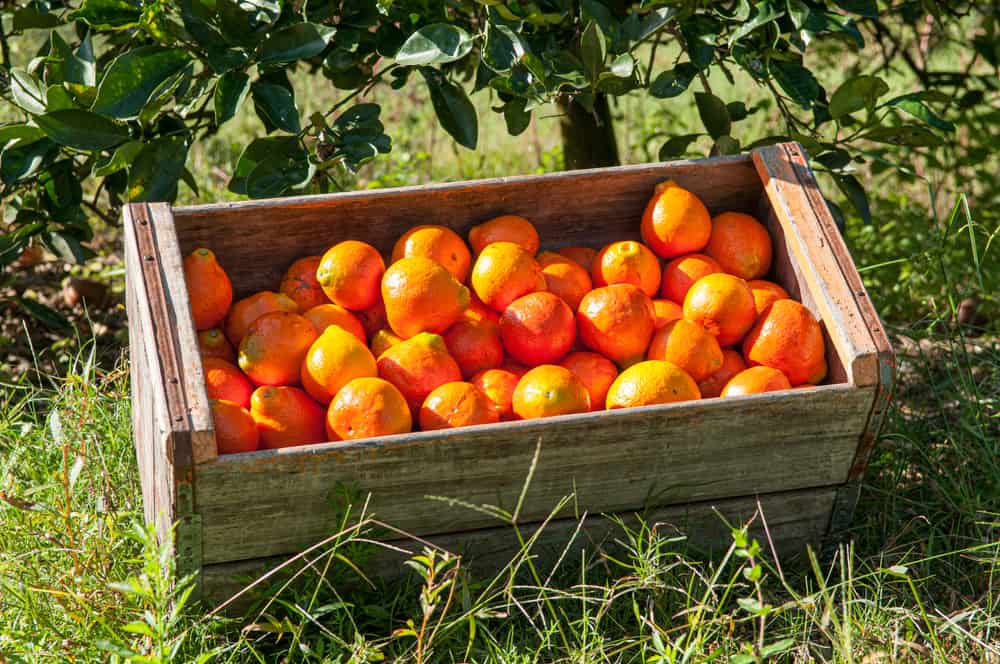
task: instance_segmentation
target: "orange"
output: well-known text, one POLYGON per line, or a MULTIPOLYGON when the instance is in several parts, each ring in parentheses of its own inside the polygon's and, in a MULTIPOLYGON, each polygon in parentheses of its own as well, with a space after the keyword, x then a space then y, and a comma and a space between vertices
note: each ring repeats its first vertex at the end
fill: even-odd
POLYGON ((472 262, 471 254, 466 244, 458 234, 446 227, 438 225, 420 225, 412 228, 401 236, 394 246, 391 257, 392 263, 406 257, 421 256, 436 261, 444 267, 459 281, 464 283, 468 276, 472 262))
POLYGON ((389 266, 382 280, 381 290, 389 326, 395 333, 404 338, 409 338, 422 332, 442 333, 462 317, 470 302, 470 291, 439 263, 424 257, 416 256, 401 259, 389 266))
POLYGON ((716 338, 707 332, 701 325, 682 319, 670 323, 656 332, 653 337, 646 357, 651 360, 665 360, 684 370, 697 382, 704 380, 721 368, 724 360, 722 351, 716 338))
POLYGON ((339 326, 333 325, 326 328, 310 346, 301 364, 301 381, 303 387, 311 397, 322 404, 328 404, 344 385, 355 378, 377 376, 378 372, 375 358, 370 350, 352 334, 339 326))
POLYGON ((703 254, 694 253, 678 257, 672 260, 664 267, 661 288, 661 296, 679 304, 683 303, 686 295, 691 286, 699 279, 710 274, 723 272, 721 266, 713 259, 703 254))
POLYGON ((438 387, 430 393, 420 409, 419 422, 421 430, 426 431, 475 425, 495 423, 499 421, 499 412, 489 397, 473 384, 466 382, 451 382, 438 387))
POLYGON ((211 400, 209 404, 212 412, 217 450, 219 455, 255 451, 259 448, 260 440, 260 435, 254 420, 248 411, 236 404, 227 401, 211 400))
POLYGON ((600 410, 604 408, 607 392, 619 373, 615 364, 602 355, 590 352, 573 352, 565 358, 559 365, 569 370, 581 380, 589 393, 590 398, 591 410, 600 410))
POLYGON ((310 322, 298 314, 278 311, 266 314, 257 319, 250 327, 239 345, 238 365, 256 385, 295 385, 299 383, 302 361, 318 335, 310 322))
POLYGON ((294 262, 287 270, 279 286, 279 291, 292 299, 298 305, 299 311, 304 311, 330 302, 320 285, 316 276, 322 257, 318 256, 308 256, 294 262))
POLYGON ((543 364, 528 371, 519 381, 512 396, 512 405, 515 415, 521 419, 532 419, 567 414, 588 412, 590 408, 590 398, 587 389, 582 381, 568 369, 557 365, 543 364))
POLYGON ((385 268, 384 261, 378 251, 370 245, 359 241, 349 240, 336 244, 325 252, 315 275, 327 297, 333 302, 353 311, 363 310, 372 306, 378 301, 380 284, 385 268))
POLYGON ((526 218, 516 215, 503 215, 487 221, 470 229, 469 234, 469 241, 476 255, 480 254, 487 245, 497 242, 509 242, 517 244, 523 248, 533 257, 537 252, 539 245, 539 235, 534 226, 526 218))
POLYGON ((307 310, 302 314, 314 327, 319 335, 332 325, 336 325, 354 335, 363 343, 367 341, 364 327, 358 317, 342 306, 330 303, 318 305, 307 310))
POLYGON ((669 362, 660 360, 647 360, 633 365, 621 373, 611 386, 606 397, 606 408, 613 409, 644 406, 699 399, 700 393, 694 380, 684 370, 669 362))
POLYGON ((228 339, 234 347, 238 347, 251 324, 263 314, 279 311, 298 313, 298 307, 292 299, 283 294, 270 291, 261 291, 238 301, 233 305, 225 322, 225 332, 228 339))
POLYGON ((708 243, 712 227, 708 210, 699 198, 673 181, 669 180, 658 185, 643 214, 640 228, 642 240, 654 253, 662 258, 671 258, 689 253, 701 251, 708 243))
POLYGON ((377 358, 386 350, 391 347, 405 340, 388 329, 380 329, 372 337, 370 348, 373 355, 377 358))
POLYGON ((500 416, 504 420, 514 419, 512 400, 514 391, 521 377, 527 372, 527 368, 507 363, 498 368, 479 372, 471 378, 470 382, 480 389, 491 400, 500 416))
POLYGON ((251 395, 254 389, 252 384, 238 367, 227 361, 217 358, 202 358, 207 395, 209 399, 229 401, 238 405, 243 408, 249 408, 251 395))
POLYGON ((461 370, 449 353, 442 337, 431 333, 422 333, 391 347, 381 354, 377 360, 378 375, 398 388, 408 403, 412 412, 417 414, 424 400, 435 388, 445 383, 462 380, 461 370))
POLYGON ((595 289, 586 295, 581 302, 577 312, 578 333, 583 344, 589 349, 604 355, 622 367, 643 359, 654 330, 654 313, 652 301, 642 290, 632 284, 616 284, 595 289))
POLYGON ((546 281, 547 290, 562 298, 571 309, 575 311, 584 295, 593 288, 589 270, 584 268, 572 260, 554 252, 544 252, 537 257, 546 281))
POLYGON ((827 368, 823 335, 819 324, 808 309, 792 299, 778 299, 764 311, 746 337, 743 344, 743 353, 749 365, 763 365, 782 371, 793 386, 805 383, 819 383, 826 376, 827 368))
POLYGON ((518 362, 531 366, 557 362, 571 350, 576 337, 576 325, 573 312, 565 302, 553 293, 545 292, 536 292, 524 296, 511 303, 501 316, 499 327, 504 349, 518 362))
POLYGON ((671 321, 683 318, 683 310, 681 305, 670 300, 662 299, 657 299, 652 302, 654 310, 654 326, 657 330, 663 327, 671 321))
POLYGON ((754 323, 756 312, 753 295, 749 287, 743 279, 732 275, 718 273, 703 277, 693 284, 686 295, 683 305, 684 318, 702 326, 711 334, 715 336, 721 346, 729 346, 739 342, 754 323))
POLYGON ((589 273, 592 267, 594 259, 597 256, 598 250, 591 247, 581 246, 571 246, 558 249, 556 252, 577 263, 589 273))
POLYGON ((724 349, 722 366, 708 377, 697 384, 703 398, 718 397, 727 383, 736 375, 748 367, 740 353, 731 349, 724 349))
POLYGON ((412 430, 412 415, 405 399, 398 389, 386 380, 371 377, 354 379, 342 388, 331 403, 326 416, 326 428, 329 435, 344 440, 350 440, 397 434, 407 433, 412 430))
POLYGON ((591 274, 594 286, 599 287, 619 283, 629 283, 639 287, 652 299, 660 289, 661 269, 656 255, 646 245, 633 241, 621 241, 610 244, 603 248, 594 260, 591 274))
POLYGON ((230 308, 233 298, 232 285, 226 273, 217 261, 214 252, 200 247, 184 258, 183 263, 184 276, 189 298, 192 316, 196 330, 204 330, 219 326, 225 318, 230 308))
POLYGON ((498 325, 500 313, 488 307, 478 298, 474 291, 470 290, 470 303, 468 308, 464 313, 464 318, 471 320, 488 320, 498 325))
POLYGON ((466 379, 483 370, 499 367, 503 361, 504 349, 501 341, 499 325, 491 321, 462 319, 450 327, 443 336, 448 352, 456 361, 461 371, 462 377, 466 379))
POLYGON ((787 377, 780 370, 762 366, 754 366, 740 372, 731 378, 723 389, 720 396, 726 397, 761 393, 780 390, 791 389, 791 385, 787 377))
POLYGON ((705 249, 705 253, 715 259, 722 267, 724 271, 747 280, 760 278, 769 271, 772 259, 772 247, 770 235, 765 227, 752 216, 735 212, 726 212, 716 216, 712 221, 711 237, 705 249))
POLYGON ((530 253, 520 246, 510 242, 494 242, 483 249, 476 260, 472 270, 471 279, 472 288, 483 303, 494 310, 501 312, 517 298, 532 292, 546 290, 546 281, 540 266, 530 253))
POLYGON ((312 399, 301 389, 288 386, 262 386, 255 390, 251 399, 251 413, 260 433, 262 449, 273 449, 324 442, 330 439, 325 431, 324 420, 325 413, 323 407, 312 399))
POLYGON ((386 328, 388 325, 385 307, 380 294, 376 303, 366 309, 354 312, 364 328, 366 334, 370 339, 378 330, 386 328))
POLYGON ((212 328, 198 333, 198 342, 200 355, 204 358, 210 357, 214 357, 225 360, 232 363, 236 363, 236 356, 235 351, 223 333, 220 328, 212 328))
POLYGON ((787 299, 790 297, 787 291, 779 285, 770 281, 757 279, 748 281, 748 285, 751 289, 755 302, 756 311, 758 316, 774 301, 780 299, 787 299))

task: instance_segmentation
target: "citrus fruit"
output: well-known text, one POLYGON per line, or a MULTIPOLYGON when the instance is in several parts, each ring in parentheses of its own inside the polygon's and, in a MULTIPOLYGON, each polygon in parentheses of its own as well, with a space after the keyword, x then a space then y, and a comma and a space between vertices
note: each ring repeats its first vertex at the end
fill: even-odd
POLYGON ((376 359, 387 349, 400 343, 405 340, 387 328, 384 328, 376 332, 372 337, 370 348, 372 353, 376 359))
POLYGON ((745 281, 733 275, 718 273, 703 277, 693 284, 686 295, 683 305, 684 318, 702 326, 711 334, 716 337, 721 346, 728 346, 739 342, 755 322, 756 312, 753 295, 745 281))
POLYGON ((254 451, 258 449, 260 444, 260 435, 254 420, 248 411, 239 405, 227 401, 213 400, 209 402, 213 420, 217 450, 219 455, 254 451))
POLYGON ((499 367, 503 361, 504 353, 499 326, 489 320, 477 320, 461 319, 446 331, 443 338, 449 353, 457 363, 465 380, 483 370, 499 367))
POLYGON ((595 289, 586 295, 581 302, 577 312, 578 333, 583 344, 589 349, 604 355, 622 367, 639 360, 644 356, 654 330, 654 314, 652 301, 642 290, 632 284, 616 284, 595 289))
POLYGON ((805 306, 791 299, 780 299, 773 302, 761 315, 743 342, 743 355, 749 365, 763 365, 782 371, 793 386, 806 383, 818 383, 825 377, 827 370, 824 339, 819 323, 805 306))
POLYGON ((225 360, 232 363, 236 363, 236 355, 232 345, 229 342, 220 328, 212 328, 198 333, 198 342, 200 355, 204 358, 210 357, 214 357, 225 360))
POLYGON ((459 281, 464 283, 468 276, 472 262, 471 254, 466 244, 459 235, 449 228, 438 225, 420 225, 412 228, 402 235, 395 244, 390 258, 394 262, 406 257, 421 256, 436 261, 444 267, 459 281))
POLYGON ((233 305, 225 321, 225 335, 234 347, 238 347, 251 324, 258 318, 267 313, 282 311, 294 313, 298 313, 298 307, 293 300, 284 294, 271 291, 261 291, 238 301, 233 305))
POLYGON ((523 248, 533 257, 537 252, 539 245, 539 235, 534 226, 526 218, 516 215, 503 215, 487 221, 470 229, 469 234, 469 241, 476 255, 480 254, 487 245, 497 242, 509 242, 517 244, 523 248))
POLYGON ((474 291, 470 291, 470 303, 468 308, 464 313, 464 317, 470 320, 488 320, 496 324, 499 324, 499 312, 487 307, 479 298, 474 291))
POLYGON ((780 299, 788 299, 790 296, 784 288, 777 284, 770 281, 756 279, 747 282, 750 288, 754 298, 756 311, 758 316, 774 301, 780 299))
POLYGON ((619 373, 615 364, 605 357, 596 353, 582 351, 572 353, 563 359, 559 365, 569 370, 581 380, 586 388, 590 397, 591 410, 600 410, 604 409, 607 392, 619 373))
POLYGON ((255 385, 295 385, 299 383, 302 360, 317 337, 316 330, 310 322, 298 314, 280 311, 265 314, 253 322, 239 345, 238 364, 255 385))
POLYGON ((493 403, 502 420, 514 419, 512 400, 514 391, 521 377, 527 372, 527 368, 517 365, 506 363, 500 367, 479 372, 471 378, 470 382, 480 389, 493 403))
POLYGON ((396 387, 384 379, 368 377, 355 379, 343 387, 337 394, 327 410, 326 427, 328 434, 343 440, 350 440, 397 434, 407 433, 412 430, 412 415, 405 399, 396 387))
POLYGON ((654 312, 654 328, 658 330, 663 327, 669 322, 683 318, 683 310, 681 305, 670 300, 664 299, 656 299, 652 301, 654 312))
POLYGON ((528 371, 520 379, 512 395, 512 405, 515 415, 521 419, 532 419, 566 414, 586 412, 590 410, 590 399, 588 391, 582 381, 568 369, 557 365, 543 364, 528 371))
POLYGON ((389 327, 402 338, 409 338, 422 332, 442 333, 462 317, 469 304, 470 298, 469 289, 463 285, 439 263, 420 255, 401 259, 393 264, 386 270, 381 287, 389 327))
POLYGON ((594 259, 598 255, 598 250, 591 247, 583 246, 571 246, 558 249, 555 252, 577 263, 587 271, 589 275, 594 259))
POLYGON ((460 368, 448 352, 443 338, 437 334, 421 333, 385 350, 377 360, 378 375, 396 386, 403 395, 411 409, 412 413, 417 413, 427 395, 437 387, 448 382, 460 381, 462 377, 460 368))
POLYGON ((662 297, 679 304, 683 303, 686 295, 691 286, 699 279, 710 274, 723 272, 721 266, 713 259, 703 254, 695 253, 677 257, 666 264, 663 269, 663 275, 660 293, 662 297))
POLYGON ((754 366, 740 372, 731 378, 722 390, 720 396, 726 397, 761 393, 780 390, 791 389, 791 385, 787 377, 779 370, 763 366, 754 366))
POLYGON ((254 389, 250 381, 237 366, 225 360, 217 358, 202 358, 203 370, 208 399, 228 401, 236 404, 243 408, 249 408, 251 395, 254 389))
POLYGON ((515 300, 506 308, 500 318, 500 333, 504 349, 518 362, 531 366, 557 362, 569 352, 576 338, 576 325, 573 312, 565 302, 555 294, 543 291, 529 294, 515 300))
POLYGON ((471 285, 476 294, 485 305, 499 312, 503 311, 516 299, 529 293, 546 290, 546 282, 540 266, 530 253, 520 246, 510 242, 495 242, 483 248, 474 264, 471 276, 471 285))
POLYGON ((287 270, 279 286, 279 291, 289 297, 296 302, 299 311, 303 312, 317 306, 329 303, 329 300, 318 282, 316 274, 321 261, 321 256, 309 256, 295 261, 287 270))
POLYGON ((388 327, 388 323, 384 304, 380 293, 378 299, 375 304, 365 309, 353 312, 361 323, 367 336, 370 338, 379 330, 388 327))
POLYGON ((704 380, 723 366, 723 353, 716 338, 707 332, 702 326, 683 319, 669 323, 654 334, 647 355, 649 360, 665 360, 684 370, 697 382, 704 380))
POLYGON ((334 245, 325 252, 317 269, 316 278, 329 300, 353 311, 367 309, 377 302, 379 295, 379 287, 385 268, 384 261, 378 251, 367 243, 351 240, 347 240, 334 245))
POLYGON ((301 364, 301 384, 310 396, 321 404, 328 404, 344 385, 355 378, 377 376, 378 372, 375 358, 370 350, 352 334, 339 326, 333 325, 326 328, 311 344, 301 364))
POLYGON ((598 287, 621 283, 628 283, 637 286, 651 298, 660 290, 661 270, 657 256, 646 245, 633 241, 618 241, 610 244, 603 248, 594 259, 591 275, 594 287, 598 287))
POLYGON ((421 430, 426 431, 475 425, 495 423, 499 421, 499 412, 491 400, 476 386, 467 382, 451 382, 438 387, 429 394, 420 409, 419 422, 421 430))
POLYGON ((696 382, 685 371, 669 362, 660 360, 647 360, 635 364, 624 370, 615 380, 609 389, 606 399, 606 408, 613 409, 643 406, 699 399, 700 395, 696 382))
POLYGON ((262 386, 255 390, 251 399, 250 412, 260 433, 261 449, 274 449, 329 441, 324 424, 324 408, 312 399, 300 388, 288 386, 262 386))
POLYGON ((772 259, 772 247, 770 235, 765 227, 750 215, 734 212, 726 212, 716 216, 712 221, 711 236, 704 252, 717 261, 724 271, 747 280, 760 278, 769 271, 772 259))
POLYGON ((589 271, 565 256, 552 252, 543 252, 537 259, 542 268, 542 272, 545 278, 547 290, 561 298, 574 312, 584 295, 591 290, 593 286, 589 271))
POLYGON ((740 353, 732 349, 722 349, 723 358, 722 366, 708 377, 698 383, 699 390, 703 398, 718 397, 727 383, 737 374, 746 369, 747 365, 740 353))
POLYGON ((673 181, 669 180, 658 185, 643 214, 640 230, 643 242, 658 256, 669 259, 684 254, 701 251, 708 242, 711 232, 711 218, 707 209, 699 198, 673 181))
POLYGON ((214 252, 204 248, 198 248, 183 259, 183 270, 193 319, 196 330, 205 330, 219 326, 225 318, 230 308, 233 298, 232 285, 226 273, 217 261, 214 252))
POLYGON ((340 305, 328 303, 316 306, 304 311, 303 315, 314 327, 319 335, 330 326, 335 325, 351 333, 363 343, 367 341, 364 327, 356 315, 340 305))

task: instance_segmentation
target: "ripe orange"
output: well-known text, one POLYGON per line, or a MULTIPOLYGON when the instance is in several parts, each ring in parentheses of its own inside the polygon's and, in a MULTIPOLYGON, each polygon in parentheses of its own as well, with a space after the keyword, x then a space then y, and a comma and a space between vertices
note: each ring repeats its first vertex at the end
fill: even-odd
POLYGON ((183 269, 193 318, 196 330, 204 330, 218 326, 223 322, 230 308, 233 298, 232 286, 228 276, 218 262, 213 252, 200 247, 184 258, 183 269))
POLYGON ((712 221, 711 237, 705 249, 705 253, 715 259, 726 272, 747 280, 760 278, 769 271, 772 259, 772 247, 770 235, 765 227, 750 215, 734 212, 725 212, 715 217, 712 221))
POLYGON ((229 401, 238 405, 243 408, 249 408, 251 395, 254 389, 252 384, 238 367, 228 361, 217 358, 202 358, 202 363, 208 399, 229 401))
POLYGON ((372 337, 370 348, 372 353, 376 359, 387 349, 400 343, 405 340, 397 335, 389 329, 385 328, 376 332, 372 337))
POLYGON ((370 338, 379 330, 388 327, 388 323, 384 304, 380 294, 376 303, 366 309, 354 312, 358 319, 361 323, 367 336, 370 338))
POLYGON ((605 357, 596 353, 588 352, 573 352, 565 358, 559 365, 569 370, 581 380, 586 388, 590 397, 591 411, 604 409, 607 392, 619 373, 615 364, 605 357))
POLYGON ((442 333, 462 317, 470 302, 470 291, 440 264, 428 258, 416 256, 402 259, 392 264, 386 271, 382 281, 381 289, 388 322, 391 329, 404 339, 422 332, 442 333))
POLYGON ((591 274, 594 286, 599 287, 619 283, 629 283, 639 287, 652 299, 660 289, 661 269, 656 255, 643 244, 633 241, 620 241, 609 244, 600 251, 594 261, 591 274))
POLYGON ((236 363, 236 356, 235 351, 223 333, 220 328, 212 328, 198 333, 198 342, 200 355, 204 358, 213 357, 225 360, 232 363, 236 363))
POLYGON ((499 312, 487 307, 479 298, 474 291, 470 291, 470 302, 469 307, 464 313, 464 318, 471 320, 489 320, 495 324, 499 324, 499 312))
POLYGON ((488 320, 476 320, 462 319, 450 327, 443 336, 448 351, 461 369, 462 377, 466 379, 483 370, 499 367, 503 361, 504 349, 501 341, 499 325, 488 320))
POLYGON ((471 284, 476 294, 485 305, 501 313, 516 299, 529 293, 546 290, 546 282, 540 266, 530 253, 520 246, 510 242, 494 242, 483 249, 476 260, 471 273, 471 284))
POLYGON ((324 408, 299 388, 287 386, 262 386, 255 390, 251 399, 250 413, 256 423, 260 436, 262 449, 274 449, 329 441, 324 425, 324 408))
POLYGON ((556 252, 577 263, 587 271, 589 275, 594 259, 598 255, 598 250, 591 247, 581 246, 571 246, 558 249, 556 252))
POLYGON ((722 367, 723 361, 723 353, 716 338, 707 332, 701 325, 682 319, 670 323, 656 332, 653 337, 646 357, 651 360, 665 360, 684 370, 697 382, 704 380, 722 367))
POLYGON ((793 386, 805 383, 819 383, 826 375, 825 343, 820 325, 807 308, 792 299, 778 299, 764 311, 746 337, 743 344, 743 353, 749 365, 763 365, 782 371, 793 386))
POLYGON ((699 279, 710 274, 723 272, 721 266, 713 259, 703 254, 694 253, 678 257, 670 261, 664 268, 661 289, 661 296, 679 304, 683 303, 686 295, 691 286, 699 279))
POLYGON ((689 253, 701 251, 708 242, 711 232, 711 218, 707 209, 699 198, 673 181, 669 180, 658 185, 643 214, 640 230, 643 242, 655 253, 662 258, 670 258, 689 253))
POLYGON ((585 347, 604 355, 621 366, 626 366, 639 360, 644 356, 654 330, 654 311, 652 301, 642 290, 632 284, 616 284, 595 289, 586 295, 581 302, 577 312, 578 333, 585 347))
POLYGON ((378 372, 375 358, 369 349, 351 333, 335 325, 326 328, 315 340, 309 348, 301 364, 301 379, 302 385, 312 398, 322 404, 328 404, 342 387, 355 378, 377 376, 378 372))
POLYGON ((319 335, 332 325, 336 325, 357 337, 363 343, 367 342, 364 328, 358 317, 342 306, 330 303, 318 305, 307 310, 302 314, 314 327, 319 335))
POLYGON ((367 243, 351 240, 347 240, 339 243, 328 249, 322 257, 316 276, 318 281, 326 295, 331 301, 353 311, 363 310, 372 306, 378 301, 380 284, 385 268, 384 261, 378 251, 367 243))
POLYGON ((295 261, 287 270, 280 284, 279 291, 292 299, 298 306, 300 313, 317 306, 330 303, 318 281, 316 276, 321 260, 321 256, 309 256, 295 261))
POLYGON ((236 404, 226 401, 213 400, 209 402, 212 414, 218 455, 257 451, 260 444, 260 435, 254 420, 248 411, 236 404))
POLYGON ((780 390, 791 389, 791 385, 787 377, 780 370, 762 366, 755 366, 744 370, 732 377, 723 389, 720 396, 726 397, 761 393, 780 390))
POLYGON ((654 312, 654 328, 658 330, 670 322, 676 320, 683 318, 683 310, 681 305, 670 300, 664 299, 657 299, 652 301, 654 312))
POLYGON ((521 377, 527 372, 527 368, 508 363, 496 369, 490 369, 478 373, 471 378, 470 382, 480 389, 493 403, 502 420, 514 419, 512 400, 514 391, 521 377))
POLYGON ((310 322, 298 314, 280 311, 266 314, 253 322, 239 345, 238 364, 255 385, 297 385, 300 380, 301 364, 311 345, 317 337, 316 330, 310 322))
POLYGON ((378 375, 396 386, 409 404, 412 413, 417 413, 424 400, 437 387, 447 382, 461 381, 462 377, 460 368, 449 353, 442 337, 431 333, 422 333, 391 347, 381 354, 377 360, 378 375))
POLYGON ((774 301, 780 299, 786 299, 790 297, 786 290, 779 285, 770 281, 756 279, 748 281, 748 285, 751 289, 755 302, 756 311, 758 316, 774 301))
POLYGON ((438 387, 429 394, 420 409, 419 422, 421 430, 426 431, 475 425, 495 423, 499 421, 499 412, 489 397, 473 384, 466 382, 451 382, 438 387))
POLYGON ((700 279, 689 289, 683 304, 684 318, 702 326, 711 334, 715 336, 721 346, 729 346, 739 342, 751 327, 756 319, 756 312, 753 295, 749 287, 743 279, 732 275, 719 273, 709 275, 700 279))
POLYGON ((330 405, 326 415, 326 430, 331 437, 335 436, 343 440, 350 440, 397 434, 407 433, 412 430, 412 415, 405 399, 398 389, 386 380, 371 377, 354 379, 339 391, 330 405))
POLYGON ((466 244, 459 235, 447 227, 438 225, 418 225, 405 232, 395 244, 391 257, 392 263, 406 257, 421 256, 436 261, 444 267, 459 281, 464 283, 468 276, 472 261, 471 254, 466 244))
POLYGON ((233 305, 225 322, 225 335, 234 347, 238 347, 251 324, 258 318, 267 313, 282 311, 293 313, 298 313, 298 308, 294 301, 286 295, 269 291, 261 291, 238 301, 233 305))
POLYGON ((576 337, 576 325, 573 312, 565 302, 553 293, 545 292, 536 292, 524 296, 511 303, 501 315, 499 327, 504 349, 518 362, 531 366, 557 362, 571 350, 576 337))
POLYGON ((539 235, 534 226, 526 218, 516 215, 503 215, 487 221, 470 229, 469 234, 469 241, 476 255, 480 254, 487 245, 497 242, 511 242, 519 245, 523 248, 533 257, 537 252, 539 245, 539 235))
POLYGON ((515 415, 521 419, 532 419, 566 414, 586 412, 590 410, 590 399, 588 391, 582 381, 568 369, 557 365, 543 364, 528 371, 519 381, 512 396, 512 404, 515 415))
POLYGON ((699 399, 700 393, 694 380, 683 370, 669 362, 660 360, 647 360, 633 365, 622 372, 610 387, 606 399, 606 408, 613 409, 635 407, 699 399))
POLYGON ((571 309, 575 311, 584 295, 591 290, 593 286, 589 271, 565 256, 552 252, 543 252, 537 259, 542 268, 542 272, 545 278, 547 290, 562 298, 571 309))
POLYGON ((722 366, 707 378, 697 383, 703 399, 704 398, 718 397, 727 383, 736 375, 748 367, 740 353, 731 349, 724 349, 722 366))

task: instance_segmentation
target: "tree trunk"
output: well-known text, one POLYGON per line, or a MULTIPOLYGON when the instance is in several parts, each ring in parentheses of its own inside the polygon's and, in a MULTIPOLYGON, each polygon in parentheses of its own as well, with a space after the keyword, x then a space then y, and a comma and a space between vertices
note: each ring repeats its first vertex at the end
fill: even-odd
POLYGON ((561 113, 560 125, 563 147, 565 169, 580 169, 619 165, 620 161, 608 99, 606 95, 598 93, 594 101, 594 112, 592 113, 568 97, 560 97, 557 102, 561 113))

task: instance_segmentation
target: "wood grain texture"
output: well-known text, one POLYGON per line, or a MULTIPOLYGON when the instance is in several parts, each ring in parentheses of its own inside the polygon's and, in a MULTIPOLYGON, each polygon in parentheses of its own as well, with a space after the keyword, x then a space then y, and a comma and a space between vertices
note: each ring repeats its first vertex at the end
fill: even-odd
POLYGON ((331 534, 337 519, 329 499, 338 483, 355 484, 362 494, 372 493, 372 511, 381 519, 417 536, 490 527, 493 518, 471 509, 447 506, 426 496, 438 496, 513 509, 540 441, 541 453, 521 513, 524 521, 541 520, 561 497, 574 492, 581 510, 619 511, 729 497, 755 491, 770 492, 829 485, 844 481, 871 404, 872 390, 838 385, 805 390, 628 409, 458 429, 447 433, 430 432, 220 457, 197 468, 197 502, 203 525, 205 564, 297 552, 331 534))
MULTIPOLYGON (((822 544, 838 487, 822 487, 811 489, 699 502, 651 510, 641 516, 630 512, 620 515, 628 525, 636 525, 640 518, 664 536, 685 535, 690 547, 700 553, 716 554, 726 549, 732 541, 730 531, 721 517, 734 524, 742 524, 753 520, 751 535, 760 541, 763 549, 785 563, 804 552, 807 545, 816 547, 822 544), (775 546, 773 551, 762 526, 765 520, 775 546)), ((579 562, 583 549, 591 556, 604 553, 619 554, 616 542, 623 534, 618 524, 606 515, 582 514, 578 517, 562 514, 547 523, 522 526, 521 531, 525 539, 538 536, 531 553, 542 576, 549 574, 563 556, 563 565, 579 562)), ((435 547, 463 557, 462 566, 476 579, 489 579, 513 561, 522 549, 510 526, 432 536, 424 540, 435 547)), ((208 565, 202 569, 205 607, 214 607, 230 600, 263 575, 286 561, 287 557, 271 557, 239 562, 208 565)), ((408 556, 420 552, 425 543, 414 540, 398 539, 389 541, 394 549, 378 548, 364 566, 365 574, 390 579, 406 576, 408 568, 401 564, 408 556)), ((328 549, 322 548, 290 564, 282 572, 289 575, 307 566, 314 567, 300 577, 302 584, 315 584, 318 572, 325 564, 323 556, 328 549)), ((239 597, 226 608, 234 616, 247 608, 255 594, 253 590, 239 597)), ((257 586, 259 590, 284 579, 280 573, 257 586)))
POLYGON ((213 250, 233 281, 238 298, 263 289, 275 290, 285 270, 296 258, 322 253, 334 243, 347 239, 364 239, 387 255, 402 232, 417 224, 442 224, 465 236, 471 226, 503 213, 523 214, 540 228, 543 243, 551 248, 578 244, 599 247, 612 240, 638 237, 639 220, 656 184, 670 177, 699 194, 714 214, 726 210, 751 211, 756 204, 763 188, 748 155, 715 159, 630 166, 465 182, 182 208, 174 210, 181 247, 185 254, 202 245, 213 250))

